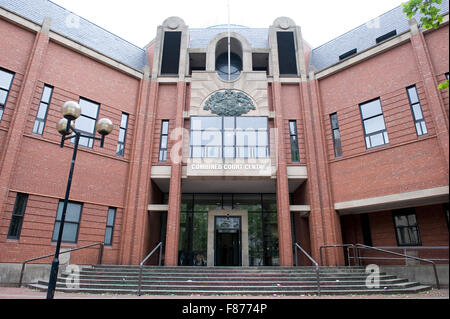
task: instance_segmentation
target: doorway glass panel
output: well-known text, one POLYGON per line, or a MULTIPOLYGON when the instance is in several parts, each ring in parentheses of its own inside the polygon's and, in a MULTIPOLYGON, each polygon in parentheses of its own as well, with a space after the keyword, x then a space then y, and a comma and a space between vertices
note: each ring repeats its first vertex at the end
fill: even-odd
MULTIPOLYGON (((207 262, 208 212, 215 210, 248 210, 249 266, 275 266, 279 265, 278 238, 276 194, 228 194, 182 194, 180 226, 179 249, 179 266, 206 266, 207 262)), ((232 242, 235 238, 228 238, 224 235, 223 240, 227 240, 232 242)))

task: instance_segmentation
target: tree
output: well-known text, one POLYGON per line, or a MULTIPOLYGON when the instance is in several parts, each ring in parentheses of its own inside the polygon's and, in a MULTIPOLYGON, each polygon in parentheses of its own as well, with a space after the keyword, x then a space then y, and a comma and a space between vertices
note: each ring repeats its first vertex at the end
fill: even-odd
MULTIPOLYGON (((418 13, 423 15, 420 20, 423 28, 428 29, 432 28, 437 29, 443 21, 443 17, 439 14, 441 10, 433 5, 436 4, 441 4, 443 0, 410 0, 407 2, 402 4, 403 8, 403 12, 406 13, 407 17, 410 19, 418 13)), ((449 87, 449 79, 447 81, 439 85, 440 91, 449 87)))

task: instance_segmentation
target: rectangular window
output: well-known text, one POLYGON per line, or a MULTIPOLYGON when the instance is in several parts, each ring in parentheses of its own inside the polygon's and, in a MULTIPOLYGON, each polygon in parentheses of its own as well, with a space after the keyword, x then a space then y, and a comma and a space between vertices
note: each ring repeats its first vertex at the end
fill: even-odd
POLYGON ((425 121, 423 114, 421 105, 416 87, 417 86, 412 86, 408 88, 407 89, 408 95, 413 116, 417 134, 419 136, 427 135, 428 133, 425 121))
POLYGON ((415 212, 414 207, 409 209, 405 209, 393 211, 394 224, 398 246, 421 246, 421 240, 415 212))
POLYGON ((384 41, 397 35, 397 31, 395 30, 392 31, 387 33, 377 38, 376 41, 377 44, 384 41))
POLYGON ((292 119, 289 123, 290 142, 291 148, 291 156, 292 162, 300 162, 299 145, 298 141, 297 126, 297 121, 293 120, 292 119))
POLYGON ((28 196, 27 194, 18 193, 16 199, 14 209, 13 211, 7 238, 10 239, 18 240, 20 237, 21 230, 25 212, 27 204, 28 196))
POLYGON ((332 132, 334 147, 335 158, 336 157, 342 157, 342 152, 341 139, 339 125, 337 113, 335 113, 330 115, 330 117, 332 132))
POLYGON ((53 87, 46 85, 44 85, 43 91, 38 111, 36 117, 33 129, 33 133, 36 134, 42 135, 44 131, 45 124, 50 103, 53 91, 53 87))
MULTIPOLYGON (((78 232, 81 218, 82 204, 73 202, 69 202, 67 208, 64 226, 62 238, 62 242, 69 243, 77 243, 78 236, 78 232)), ((59 203, 52 237, 52 241, 55 242, 58 240, 60 226, 61 224, 62 213, 64 204, 64 201, 61 200, 59 203)))
POLYGON ((269 158, 268 118, 263 117, 191 117, 190 142, 190 158, 269 158))
POLYGON ((179 71, 180 50, 181 46, 181 32, 177 31, 169 31, 164 33, 164 42, 161 67, 161 75, 178 75, 179 71))
MULTIPOLYGON (((98 103, 88 100, 84 98, 80 98, 79 103, 80 107, 82 108, 82 112, 80 117, 76 121, 75 128, 83 133, 83 134, 94 137, 95 133, 95 129, 100 106, 98 103)), ((80 145, 91 148, 93 148, 94 140, 93 138, 81 137, 80 140, 80 145)))
POLYGON ((106 227, 105 232, 104 244, 110 246, 112 245, 113 233, 115 221, 116 212, 116 208, 109 208, 108 211, 106 227))
POLYGON ((122 113, 121 123, 119 131, 119 135, 117 148, 116 155, 123 157, 124 155, 125 149, 125 145, 127 129, 129 115, 125 113, 122 113))
POLYGON ((339 56, 339 60, 343 60, 351 56, 356 54, 357 53, 357 49, 355 49, 357 48, 353 49, 339 56))
POLYGON ((294 34, 293 32, 277 32, 278 55, 279 61, 279 72, 281 76, 285 75, 290 76, 297 76, 298 73, 297 68, 296 51, 295 47, 294 34))
POLYGON ((3 116, 4 110, 11 88, 13 80, 15 74, 9 71, 0 68, 0 120, 1 122, 3 116))
POLYGON ((166 162, 167 160, 168 145, 169 133, 169 122, 168 120, 164 120, 162 121, 161 134, 160 144, 159 161, 162 162, 166 162))
POLYGON ((380 98, 367 102, 360 105, 360 110, 363 122, 363 124, 367 149, 388 144, 389 144, 389 141, 384 119, 380 98))

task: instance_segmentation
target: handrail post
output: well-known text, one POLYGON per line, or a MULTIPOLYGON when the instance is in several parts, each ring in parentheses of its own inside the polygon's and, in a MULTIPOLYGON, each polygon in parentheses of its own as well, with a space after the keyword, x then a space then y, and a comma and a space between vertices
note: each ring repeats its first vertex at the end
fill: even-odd
POLYGON ((22 263, 22 266, 20 275, 19 284, 19 288, 23 287, 22 286, 24 272, 26 264, 26 261, 22 263))
POLYGON ((298 249, 312 262, 315 266, 316 273, 317 285, 318 296, 322 295, 321 294, 320 281, 320 271, 318 263, 297 243, 295 245, 296 250, 298 249))
POLYGON ((158 265, 161 266, 162 256, 162 245, 160 245, 159 250, 159 256, 158 265))
POLYGON ((144 265, 147 260, 159 249, 159 265, 161 265, 162 246, 162 242, 160 242, 144 259, 140 264, 139 275, 138 282, 138 286, 137 295, 140 296, 141 296, 142 275, 144 265))
POLYGON ((98 265, 102 265, 103 254, 104 248, 104 243, 100 243, 99 252, 98 261, 98 265))

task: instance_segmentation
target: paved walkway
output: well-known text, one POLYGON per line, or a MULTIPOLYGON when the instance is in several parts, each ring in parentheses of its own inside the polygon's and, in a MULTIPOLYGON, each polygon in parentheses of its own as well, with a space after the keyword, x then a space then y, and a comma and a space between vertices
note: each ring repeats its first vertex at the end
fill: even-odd
MULTIPOLYGON (((243 296, 161 296, 144 296, 138 297, 134 295, 99 295, 75 294, 55 293, 55 299, 187 299, 191 300, 200 299, 267 299, 271 300, 280 299, 449 299, 449 288, 438 290, 434 289, 430 291, 417 294, 382 295, 355 295, 333 296, 323 296, 319 297, 315 296, 273 296, 265 297, 243 296)), ((0 299, 46 299, 46 293, 44 292, 22 288, 4 288, 0 287, 0 299)))

